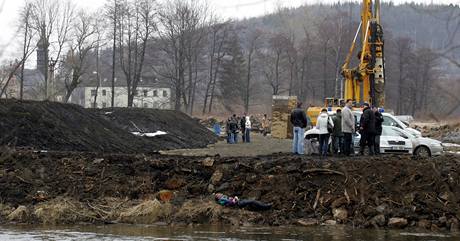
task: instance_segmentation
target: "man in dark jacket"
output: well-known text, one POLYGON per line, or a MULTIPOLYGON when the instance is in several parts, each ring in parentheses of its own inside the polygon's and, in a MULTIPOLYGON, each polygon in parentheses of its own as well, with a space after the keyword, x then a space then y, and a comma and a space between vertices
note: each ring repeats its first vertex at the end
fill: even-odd
POLYGON ((332 138, 333 148, 334 154, 335 154, 339 153, 339 149, 341 154, 343 154, 344 150, 343 145, 344 134, 342 131, 342 116, 341 109, 337 109, 336 114, 333 118, 334 128, 333 127, 332 138))
POLYGON ((375 127, 375 114, 370 107, 368 103, 364 103, 363 105, 364 109, 363 108, 363 113, 360 120, 360 132, 361 136, 360 145, 360 154, 363 155, 364 151, 366 144, 369 148, 369 155, 373 155, 374 153, 374 148, 375 132, 376 134, 375 127))
POLYGON ((229 122, 230 140, 229 144, 235 144, 237 143, 238 125, 238 121, 235 114, 233 114, 232 118, 231 116, 229 122))
POLYGON ((377 107, 373 107, 373 110, 375 114, 375 131, 376 129, 374 144, 374 151, 376 155, 380 154, 380 138, 382 134, 382 128, 383 120, 384 122, 383 116, 377 107))
POLYGON ((304 129, 307 125, 307 117, 305 112, 302 108, 302 104, 303 103, 299 102, 297 104, 297 108, 295 109, 291 112, 290 121, 292 123, 293 127, 293 141, 292 152, 295 154, 304 154, 304 129))
POLYGON ((242 141, 245 142, 245 134, 244 136, 245 130, 245 125, 246 113, 244 113, 244 115, 240 117, 240 121, 239 122, 240 128, 242 135, 242 141))

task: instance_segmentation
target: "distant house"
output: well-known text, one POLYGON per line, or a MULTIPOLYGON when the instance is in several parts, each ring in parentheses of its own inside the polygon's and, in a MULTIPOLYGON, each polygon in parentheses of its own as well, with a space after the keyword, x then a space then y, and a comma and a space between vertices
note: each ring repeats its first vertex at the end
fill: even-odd
MULTIPOLYGON (((111 107, 112 91, 112 85, 111 80, 103 79, 98 86, 96 81, 88 83, 83 83, 73 91, 69 102, 80 105, 86 108, 106 108, 111 107)), ((162 109, 171 109, 171 88, 166 85, 158 83, 154 80, 141 80, 137 88, 136 94, 133 101, 133 107, 162 109)), ((115 80, 115 92, 114 107, 127 107, 128 103, 128 97, 126 83, 125 81, 115 80)))

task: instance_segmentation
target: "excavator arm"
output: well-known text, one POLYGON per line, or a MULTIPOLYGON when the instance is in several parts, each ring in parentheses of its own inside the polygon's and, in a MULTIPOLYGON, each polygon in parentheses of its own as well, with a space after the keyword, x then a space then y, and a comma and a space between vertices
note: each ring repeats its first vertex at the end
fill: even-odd
POLYGON ((384 65, 384 52, 383 31, 380 22, 380 0, 363 0, 361 15, 361 21, 342 69, 342 74, 344 78, 344 99, 351 99, 358 103, 367 102, 379 107, 383 107, 385 103, 384 84, 385 86, 384 65), (349 67, 353 53, 356 47, 357 38, 361 30, 361 49, 358 54, 359 64, 353 68, 349 67))

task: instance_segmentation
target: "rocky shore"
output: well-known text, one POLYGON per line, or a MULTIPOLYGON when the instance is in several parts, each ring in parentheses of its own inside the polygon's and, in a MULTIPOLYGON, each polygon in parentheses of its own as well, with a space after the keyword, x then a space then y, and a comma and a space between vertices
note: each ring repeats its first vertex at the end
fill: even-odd
POLYGON ((428 159, 419 159, 409 156, 395 156, 344 158, 332 158, 321 162, 315 157, 301 157, 285 154, 251 157, 186 157, 180 156, 105 154, 70 152, 47 152, 19 151, 3 148, 0 155, 0 223, 35 223, 54 224, 93 223, 145 223, 189 224, 268 225, 296 225, 343 224, 364 228, 403 228, 416 226, 434 231, 458 231, 460 215, 459 199, 460 195, 459 156, 444 156, 428 159), (273 205, 272 210, 260 212, 219 206, 212 198, 214 191, 247 199, 256 199, 273 205))

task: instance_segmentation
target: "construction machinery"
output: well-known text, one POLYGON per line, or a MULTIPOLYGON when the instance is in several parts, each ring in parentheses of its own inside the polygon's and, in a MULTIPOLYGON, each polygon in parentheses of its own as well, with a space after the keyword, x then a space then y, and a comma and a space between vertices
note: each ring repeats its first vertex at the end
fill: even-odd
POLYGON ((322 108, 327 108, 331 111, 343 106, 345 100, 352 99, 356 106, 365 102, 378 107, 384 107, 385 103, 385 97, 384 88, 385 84, 384 63, 384 49, 383 32, 380 19, 380 0, 362 0, 361 20, 346 58, 341 71, 343 78, 343 92, 341 98, 325 98, 324 107, 310 107, 307 112, 313 123, 313 125, 322 108), (361 45, 357 55, 359 61, 357 66, 352 68, 349 67, 357 45, 358 36, 360 36, 361 45))

